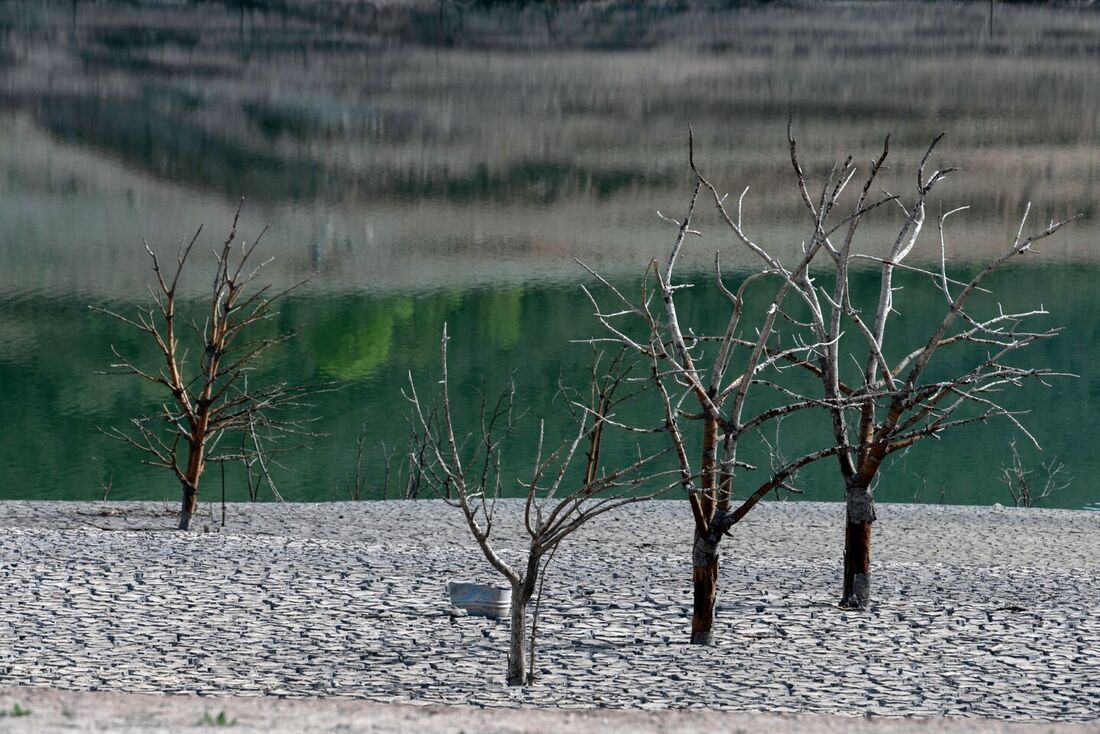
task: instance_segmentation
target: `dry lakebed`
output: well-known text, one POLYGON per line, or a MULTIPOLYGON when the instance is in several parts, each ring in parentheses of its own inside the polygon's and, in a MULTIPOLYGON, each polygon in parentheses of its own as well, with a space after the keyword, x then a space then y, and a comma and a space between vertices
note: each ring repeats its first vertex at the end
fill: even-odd
MULTIPOLYGON (((503 685, 507 622, 455 614, 444 592, 447 580, 499 582, 472 541, 457 510, 437 500, 354 503, 227 505, 205 505, 192 533, 174 532, 174 505, 167 503, 0 502, 0 713, 0 731, 97 730, 174 731, 217 721, 256 731, 450 731, 635 730, 954 731, 1100 731, 1100 512, 914 505, 880 505, 874 548, 874 607, 862 613, 838 609, 844 510, 842 504, 774 502, 761 507, 734 529, 724 548, 716 646, 703 649, 686 644, 690 615, 690 518, 685 502, 665 501, 629 507, 583 529, 563 545, 548 572, 539 628, 538 684, 522 690, 503 685)), ((511 556, 522 550, 521 503, 506 499, 498 509, 498 546, 511 556)))

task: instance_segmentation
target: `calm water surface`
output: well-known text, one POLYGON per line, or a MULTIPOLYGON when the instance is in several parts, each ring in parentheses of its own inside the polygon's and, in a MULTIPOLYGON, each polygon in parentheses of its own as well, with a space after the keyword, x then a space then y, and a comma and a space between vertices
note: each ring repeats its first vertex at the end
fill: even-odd
MULTIPOLYGON (((262 377, 298 382, 335 381, 341 390, 316 396, 319 437, 275 476, 285 497, 312 501, 347 497, 358 433, 366 426, 366 495, 381 496, 385 475, 381 444, 400 455, 408 435, 400 389, 410 370, 425 383, 435 368, 440 328, 450 323, 454 380, 467 407, 477 385, 500 386, 512 375, 532 415, 561 415, 554 385, 582 380, 588 354, 568 341, 596 334, 572 258, 581 257, 628 285, 671 241, 655 210, 677 213, 686 205, 685 130, 694 125, 700 159, 711 177, 735 193, 751 184, 744 215, 751 231, 782 255, 795 253, 808 232, 786 163, 784 128, 792 117, 809 171, 820 176, 848 152, 867 161, 892 130, 894 164, 883 185, 909 191, 915 162, 932 135, 947 130, 938 161, 963 169, 938 191, 945 208, 971 204, 952 230, 960 274, 1006 245, 1028 200, 1039 220, 1081 211, 1084 220, 993 284, 1008 308, 1044 305, 1066 334, 1030 352, 1029 361, 1080 375, 1011 395, 1046 451, 1023 452, 1034 468, 1058 456, 1076 480, 1046 505, 1077 508, 1100 501, 1096 410, 1100 387, 1096 292, 1100 155, 1100 13, 1093 9, 998 6, 991 30, 985 4, 813 3, 682 10, 624 7, 484 9, 433 2, 327 17, 325 8, 265 10, 163 4, 11 2, 0 5, 0 389, 0 498, 91 499, 110 476, 112 498, 173 499, 174 483, 96 432, 156 403, 156 395, 129 381, 94 374, 110 361, 110 344, 131 355, 154 357, 135 335, 86 310, 91 302, 125 309, 139 302, 149 275, 139 242, 170 248, 204 222, 209 244, 225 231, 238 197, 246 196, 245 237, 272 223, 267 245, 276 282, 314 277, 281 311, 280 324, 301 334, 262 366, 262 377)), ((1011 501, 996 475, 1009 456, 1010 427, 991 423, 924 443, 898 462, 877 492, 882 499, 986 503, 1011 501)), ((920 281, 912 281, 898 323, 899 342, 918 340, 939 303, 920 281)), ((732 269, 755 265, 704 216, 705 242, 690 253, 687 266, 700 271, 719 247, 732 269)), ((839 498, 832 464, 802 477, 807 499, 839 498)), ((701 290, 684 305, 704 329, 721 318, 701 290)), ((788 453, 817 439, 817 427, 791 422, 782 437, 788 453)), ((509 459, 520 474, 529 461, 535 421, 529 421, 509 459)), ((880 250, 892 222, 887 215, 867 225, 866 251, 880 250)), ((229 471, 227 495, 244 498, 239 476, 229 471)), ((937 244, 926 237, 915 256, 934 259, 937 244)), ((390 466, 390 493, 403 481, 397 457, 390 466)), ((877 283, 868 273, 855 286, 870 297, 877 283)), ((201 293, 207 277, 196 268, 189 292, 201 293)), ((215 470, 207 475, 206 498, 219 488, 215 470)))

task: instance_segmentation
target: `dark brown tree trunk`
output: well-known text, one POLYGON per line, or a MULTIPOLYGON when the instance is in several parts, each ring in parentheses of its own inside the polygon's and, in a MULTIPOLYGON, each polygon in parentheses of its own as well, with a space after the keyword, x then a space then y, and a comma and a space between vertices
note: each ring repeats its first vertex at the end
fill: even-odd
POLYGON ((870 490, 866 487, 853 484, 846 489, 846 513, 847 517, 845 537, 843 596, 839 606, 854 609, 866 608, 870 604, 871 592, 870 567, 870 554, 872 531, 872 525, 875 519, 874 499, 870 490))
POLYGON ((199 442, 191 445, 188 455, 188 463, 184 481, 181 482, 182 490, 181 510, 178 530, 185 531, 189 530, 192 517, 197 509, 197 493, 200 479, 205 467, 205 446, 199 442))
POLYGON ((693 550, 693 614, 690 640, 692 644, 708 645, 712 644, 719 569, 719 550, 717 542, 700 535, 697 530, 693 550))
POLYGON ((197 508, 197 489, 185 483, 181 483, 182 487, 182 496, 180 518, 178 526, 178 530, 185 531, 189 530, 191 520, 197 508))

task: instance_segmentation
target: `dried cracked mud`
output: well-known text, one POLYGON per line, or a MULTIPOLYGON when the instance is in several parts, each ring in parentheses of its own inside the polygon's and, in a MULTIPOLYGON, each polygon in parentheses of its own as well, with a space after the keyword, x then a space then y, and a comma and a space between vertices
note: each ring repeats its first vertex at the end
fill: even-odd
MULTIPOLYGON (((598 716, 625 717, 617 726, 685 729, 719 726, 764 731, 782 721, 799 731, 855 731, 859 728, 986 725, 981 731, 1016 731, 1003 722, 1049 722, 1034 731, 1099 731, 1100 726, 1100 513, 906 505, 880 505, 874 551, 876 605, 858 614, 837 608, 843 514, 840 504, 768 503, 735 528, 724 548, 716 646, 702 650, 685 644, 690 613, 689 518, 684 504, 670 501, 628 508, 566 541, 549 570, 540 620, 537 685, 520 691, 503 685, 507 622, 452 615, 444 590, 447 579, 497 582, 453 509, 438 501, 307 505, 229 505, 224 528, 217 506, 197 522, 198 533, 175 533, 171 509, 156 503, 0 503, 0 704, 39 707, 30 717, 0 717, 0 730, 94 727, 100 709, 75 692, 110 692, 122 711, 176 711, 146 719, 149 731, 194 726, 205 711, 237 710, 238 726, 277 731, 313 704, 316 730, 418 730, 449 731, 469 727, 498 731, 605 728, 598 716), (265 704, 273 698, 329 700, 290 702, 286 720, 265 704), (180 694, 180 698, 112 695, 124 693, 180 694), (208 697, 269 697, 254 702, 208 697), (523 709, 504 716, 482 709, 523 709), (569 709, 598 709, 572 718, 569 709), (366 702, 417 705, 370 707, 366 702)), ((501 505, 498 545, 509 555, 523 547, 516 502, 501 505)), ((116 727, 142 726, 116 716, 116 727)))

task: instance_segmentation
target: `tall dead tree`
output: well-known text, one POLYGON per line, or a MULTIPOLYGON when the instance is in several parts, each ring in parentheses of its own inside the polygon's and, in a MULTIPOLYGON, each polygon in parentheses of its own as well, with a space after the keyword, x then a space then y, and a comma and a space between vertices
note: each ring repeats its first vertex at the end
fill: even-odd
MULTIPOLYGON (((1072 477, 1064 474, 1066 466, 1056 458, 1041 465, 1045 473, 1041 488, 1032 478, 1036 471, 1025 467, 1017 449, 1015 438, 1010 443, 1012 462, 1011 466, 1003 465, 1000 468, 1001 479, 1006 485, 1015 507, 1031 508, 1051 495, 1069 487, 1072 482, 1072 477)), ((105 486, 105 494, 109 487, 105 486)))
POLYGON ((608 472, 602 468, 601 458, 608 422, 617 406, 637 393, 619 395, 629 370, 623 368, 622 353, 603 371, 599 357, 593 361, 591 392, 587 399, 575 394, 569 397, 577 427, 571 438, 552 448, 545 445, 541 421, 532 475, 520 484, 526 493, 522 520, 528 539, 526 558, 521 565, 512 565, 499 553, 492 536, 503 483, 502 448, 515 428, 514 387, 503 392, 491 405, 483 396, 479 427, 469 435, 458 432, 451 403, 447 353, 448 339, 445 325, 441 346, 441 377, 439 393, 431 403, 422 402, 410 374, 408 397, 425 447, 424 475, 439 497, 462 512, 470 531, 490 566, 505 578, 511 588, 510 639, 507 661, 507 685, 527 685, 534 682, 534 660, 537 617, 529 614, 530 601, 541 588, 547 567, 562 542, 586 523, 616 508, 652 499, 669 488, 651 485, 659 481, 662 473, 646 471, 665 451, 639 456, 633 461, 608 472), (585 461, 583 472, 575 478, 570 470, 582 449, 585 461))
POLYGON ((941 214, 936 221, 939 269, 924 269, 907 264, 926 220, 929 195, 955 168, 929 171, 929 162, 942 134, 932 141, 916 168, 914 193, 908 202, 892 195, 868 205, 871 189, 889 154, 889 136, 879 156, 870 164, 864 185, 850 207, 841 207, 839 198, 857 171, 851 157, 826 180, 818 197, 811 196, 799 159, 796 142, 788 130, 789 153, 795 179, 814 231, 827 257, 822 258, 831 288, 818 286, 808 267, 791 279, 808 311, 814 349, 802 365, 815 374, 823 386, 823 404, 830 414, 846 502, 846 521, 842 607, 861 608, 870 601, 870 545, 875 512, 873 487, 888 456, 950 429, 1003 417, 1034 441, 1017 419, 1018 414, 997 402, 997 392, 1057 374, 1050 369, 1015 366, 1007 361, 1023 348, 1056 335, 1060 329, 1031 329, 1026 324, 1047 313, 1042 308, 1010 314, 997 305, 994 316, 974 316, 969 308, 988 277, 1011 260, 1033 251, 1033 245, 1060 230, 1069 220, 1053 221, 1035 234, 1024 236, 1028 214, 1025 210, 1015 237, 1005 249, 966 281, 948 277, 945 221, 966 206, 941 214), (928 337, 916 344, 896 344, 890 337, 891 317, 899 310, 894 275, 901 269, 923 275, 943 297, 944 311, 930 320, 928 337), (883 257, 857 253, 852 245, 868 211, 887 201, 896 203, 902 214, 901 223, 883 257), (850 280, 856 261, 871 262, 880 270, 878 299, 869 310, 853 302, 850 280), (950 350, 954 358, 969 357, 969 368, 928 379, 929 366, 940 350, 950 350), (845 366, 852 361, 862 366, 848 380, 842 379, 845 366), (855 335, 845 341, 845 330, 855 335))
POLYGON ((105 429, 106 435, 128 443, 145 454, 144 463, 170 470, 182 487, 179 530, 188 530, 196 509, 200 482, 209 462, 239 462, 266 475, 274 455, 300 446, 300 439, 310 435, 299 413, 306 388, 277 383, 258 387, 248 379, 266 353, 292 336, 291 331, 263 336, 264 324, 275 316, 274 304, 297 286, 275 292, 270 285, 251 287, 269 260, 257 262, 255 254, 267 228, 250 244, 236 238, 241 206, 237 208, 228 236, 214 252, 214 276, 208 302, 186 304, 178 291, 182 277, 203 228, 178 250, 174 265, 166 271, 156 253, 144 242, 156 281, 149 289, 152 305, 130 316, 93 305, 92 310, 111 316, 145 334, 159 352, 159 365, 142 366, 112 347, 116 360, 108 374, 132 375, 160 387, 165 398, 157 413, 131 419, 128 430, 117 426, 105 429), (181 315, 181 311, 195 312, 194 319, 181 315))
MULTIPOLYGON (((771 467, 761 480, 749 480, 744 500, 734 501, 738 469, 749 468, 738 460, 738 449, 744 439, 759 440, 761 428, 795 412, 825 406, 828 401, 804 395, 766 378, 770 367, 806 360, 820 346, 790 336, 784 345, 777 328, 784 319, 783 305, 826 242, 822 236, 812 236, 798 260, 788 265, 750 237, 742 225, 740 198, 735 213, 728 212, 725 199, 695 165, 693 142, 689 136, 689 163, 695 178, 694 192, 682 221, 660 216, 677 227, 677 235, 666 262, 652 261, 643 280, 640 297, 634 301, 600 274, 584 266, 601 284, 613 306, 603 307, 593 293, 585 288, 598 320, 609 335, 591 340, 596 344, 613 343, 628 347, 649 362, 652 382, 664 405, 663 425, 648 430, 666 434, 677 458, 681 485, 691 508, 694 525, 692 557, 693 605, 691 643, 712 643, 722 537, 768 494, 787 485, 804 466, 838 452, 838 447, 826 446, 803 454, 783 464, 771 467), (678 293, 687 286, 675 283, 675 269, 688 237, 703 236, 691 226, 700 194, 713 202, 720 220, 738 247, 746 248, 762 262, 763 269, 745 278, 735 292, 726 286, 717 254, 714 267, 714 287, 725 298, 729 311, 726 328, 722 334, 705 334, 690 325, 682 325, 677 306, 678 293), (760 320, 744 319, 747 292, 752 288, 764 290, 768 305, 760 320), (694 469, 689 453, 689 433, 683 429, 686 422, 701 422, 698 469, 694 469), (750 391, 767 389, 778 404, 755 412, 748 409, 750 391)), ((827 404, 844 407, 847 397, 832 397, 827 404)))

